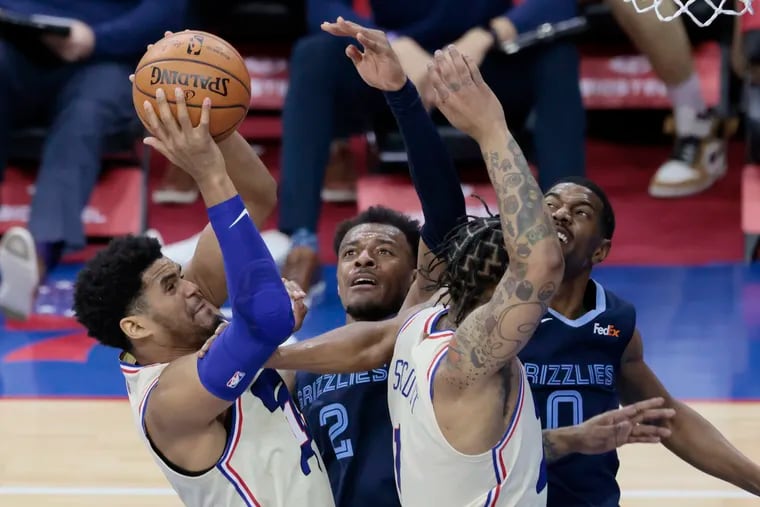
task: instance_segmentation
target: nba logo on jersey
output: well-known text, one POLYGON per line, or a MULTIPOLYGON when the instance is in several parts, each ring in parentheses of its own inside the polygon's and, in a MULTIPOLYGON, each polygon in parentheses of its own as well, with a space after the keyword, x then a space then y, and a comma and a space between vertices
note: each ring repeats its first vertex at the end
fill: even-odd
POLYGON ((595 334, 613 337, 620 337, 620 330, 616 328, 611 324, 605 327, 603 327, 597 322, 594 323, 593 332, 595 334))
POLYGON ((245 376, 245 373, 241 371, 236 371, 233 376, 229 379, 226 385, 231 389, 234 389, 240 382, 245 376))

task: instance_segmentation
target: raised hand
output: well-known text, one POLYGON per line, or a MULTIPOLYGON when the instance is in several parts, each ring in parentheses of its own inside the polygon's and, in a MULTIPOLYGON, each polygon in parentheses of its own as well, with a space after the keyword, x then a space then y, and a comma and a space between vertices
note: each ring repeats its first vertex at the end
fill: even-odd
POLYGON ((435 105, 446 117, 452 125, 479 142, 495 128, 506 129, 506 122, 501 104, 491 89, 484 81, 476 64, 468 57, 460 53, 455 46, 451 45, 444 50, 435 51, 434 59, 427 72, 435 93, 435 105))
POLYGON ((401 89, 405 83, 407 78, 397 55, 388 41, 385 33, 379 30, 366 28, 356 23, 338 17, 336 21, 332 23, 325 22, 321 25, 322 30, 332 35, 355 38, 363 47, 364 51, 352 44, 346 47, 346 54, 352 61, 361 77, 368 85, 383 91, 395 91, 401 89))
POLYGON ((218 325, 216 329, 214 334, 209 338, 206 341, 200 350, 196 354, 198 358, 203 358, 210 348, 211 346, 218 337, 223 330, 230 324, 225 321, 218 325))
POLYGON ((143 105, 151 137, 144 138, 144 143, 157 150, 173 163, 189 174, 197 181, 220 171, 225 171, 224 157, 209 132, 209 123, 211 103, 210 97, 203 100, 199 125, 194 128, 189 117, 182 88, 177 88, 173 91, 176 108, 176 117, 172 113, 164 89, 156 89, 157 114, 150 102, 146 100, 143 105))
POLYGON ((646 400, 597 415, 578 426, 578 446, 576 451, 585 454, 599 454, 611 451, 623 445, 633 443, 659 443, 662 439, 670 436, 671 431, 666 427, 659 424, 675 416, 675 410, 668 408, 662 408, 665 400, 659 397, 646 400))

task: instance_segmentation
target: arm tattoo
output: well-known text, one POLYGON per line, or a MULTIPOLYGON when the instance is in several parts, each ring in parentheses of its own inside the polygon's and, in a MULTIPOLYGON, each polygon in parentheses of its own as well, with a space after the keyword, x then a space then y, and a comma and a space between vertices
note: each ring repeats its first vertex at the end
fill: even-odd
MULTIPOLYGON (((478 380, 492 376, 509 365, 533 334, 546 311, 560 281, 556 270, 549 272, 543 266, 552 247, 547 241, 555 241, 557 251, 559 246, 551 216, 545 208, 542 193, 521 150, 510 134, 500 149, 484 152, 483 156, 498 199, 501 225, 506 249, 510 260, 509 267, 496 288, 489 303, 474 310, 460 325, 450 344, 447 363, 457 373, 446 378, 458 388, 464 389, 478 380)), ((500 148, 496 144, 487 148, 500 148)))
POLYGON ((556 444, 552 440, 551 430, 544 430, 542 433, 543 449, 546 462, 548 464, 552 463, 558 460, 563 456, 558 450, 556 444))

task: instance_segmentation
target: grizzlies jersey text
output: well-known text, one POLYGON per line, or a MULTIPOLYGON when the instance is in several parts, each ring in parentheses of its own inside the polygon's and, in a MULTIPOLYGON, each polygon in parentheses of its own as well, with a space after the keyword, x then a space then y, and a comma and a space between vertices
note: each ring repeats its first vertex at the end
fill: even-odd
POLYGON ((326 467, 337 507, 368 505, 379 507, 396 507, 400 505, 396 491, 392 465, 392 433, 387 401, 387 387, 388 369, 384 367, 367 372, 317 375, 303 372, 296 374, 297 400, 319 449, 326 467))
MULTIPOLYGON (((568 319, 550 309, 527 345, 519 354, 545 429, 575 425, 606 411, 618 408, 619 400, 616 390, 616 381, 622 355, 630 340, 635 328, 635 310, 632 305, 619 298, 592 280, 587 288, 590 301, 595 301, 595 308, 575 320, 568 319)), ((615 478, 619 464, 615 451, 597 456, 574 454, 548 465, 549 479, 548 506, 577 507, 583 506, 606 507, 619 506, 620 492, 615 478)))

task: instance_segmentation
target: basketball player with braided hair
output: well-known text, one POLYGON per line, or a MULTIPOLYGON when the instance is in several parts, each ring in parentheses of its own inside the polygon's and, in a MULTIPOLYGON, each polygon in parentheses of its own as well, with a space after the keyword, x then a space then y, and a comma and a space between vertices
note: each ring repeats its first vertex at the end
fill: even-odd
MULTIPOLYGON (((473 137, 480 145, 499 201, 500 217, 463 227, 453 240, 457 255, 446 256, 445 277, 449 307, 439 305, 439 294, 419 306, 409 308, 409 299, 397 318, 369 324, 398 336, 389 369, 388 400, 393 430, 396 483, 402 505, 476 506, 546 505, 546 481, 540 425, 525 374, 516 354, 529 341, 560 281, 564 266, 561 248, 537 184, 520 149, 509 132, 500 103, 473 65, 452 46, 436 53, 430 75, 436 91, 437 106, 454 126, 473 137)), ((358 41, 368 49, 382 42, 359 32, 358 41)), ((358 49, 350 46, 347 55, 359 59, 358 49)), ((331 333, 344 333, 349 326, 331 333)), ((421 276, 414 284, 425 284, 421 276)))
POLYGON ((436 305, 412 314, 399 330, 391 366, 394 378, 389 384, 389 405, 394 432, 397 485, 402 503, 410 505, 544 505, 546 501, 546 479, 541 442, 541 428, 525 373, 516 355, 531 338, 561 280, 564 264, 561 248, 539 188, 520 149, 508 129, 500 103, 482 79, 476 66, 453 46, 435 53, 435 66, 430 75, 436 94, 436 105, 453 125, 476 140, 481 148, 499 204, 499 218, 473 220, 460 228, 442 255, 447 263, 441 279, 449 307, 436 305))

